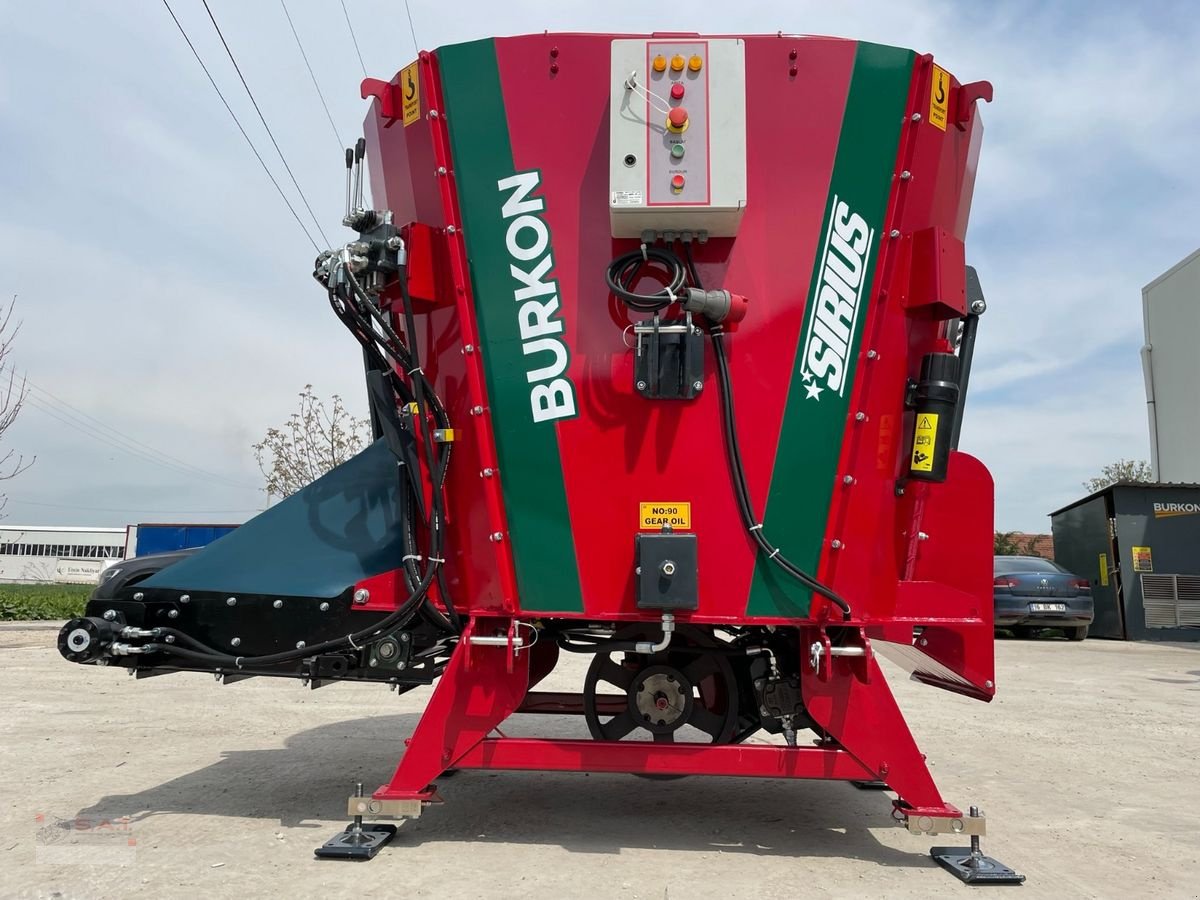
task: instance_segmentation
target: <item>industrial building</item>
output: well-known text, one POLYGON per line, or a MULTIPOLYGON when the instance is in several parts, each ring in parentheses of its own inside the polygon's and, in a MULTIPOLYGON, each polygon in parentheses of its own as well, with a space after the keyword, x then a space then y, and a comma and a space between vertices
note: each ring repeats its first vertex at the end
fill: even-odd
POLYGON ((1200 406, 1195 395, 1200 382, 1200 355, 1197 351, 1197 340, 1200 336, 1200 253, 1199 249, 1144 287, 1142 291, 1145 343, 1141 351, 1146 390, 1153 478, 1156 482, 1200 483, 1200 406))

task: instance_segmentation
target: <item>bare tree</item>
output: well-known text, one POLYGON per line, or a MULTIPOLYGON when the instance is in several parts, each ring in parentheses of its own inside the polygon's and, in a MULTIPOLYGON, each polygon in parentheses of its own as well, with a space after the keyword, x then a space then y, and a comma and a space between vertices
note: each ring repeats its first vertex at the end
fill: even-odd
POLYGON ((1149 463, 1143 460, 1122 459, 1102 467, 1100 475, 1096 477, 1083 482, 1083 486, 1090 494, 1115 483, 1136 482, 1149 482, 1153 480, 1152 468, 1149 463))
MULTIPOLYGON (((18 417, 28 393, 26 378, 17 379, 16 372, 10 361, 14 341, 20 330, 21 323, 12 321, 17 299, 15 294, 7 309, 0 313, 0 372, 7 374, 7 383, 0 377, 0 441, 18 417)), ((27 460, 11 448, 7 448, 0 456, 0 481, 10 480, 31 466, 36 459, 27 460)), ((0 495, 0 511, 7 505, 7 495, 0 495)))
POLYGON ((314 394, 312 385, 306 385, 301 393, 299 410, 280 428, 269 428, 264 438, 253 446, 256 461, 265 479, 265 490, 269 498, 283 498, 289 496, 361 451, 368 441, 370 432, 367 420, 355 418, 347 412, 340 397, 334 394, 330 399, 332 405, 327 409, 323 401, 314 394))

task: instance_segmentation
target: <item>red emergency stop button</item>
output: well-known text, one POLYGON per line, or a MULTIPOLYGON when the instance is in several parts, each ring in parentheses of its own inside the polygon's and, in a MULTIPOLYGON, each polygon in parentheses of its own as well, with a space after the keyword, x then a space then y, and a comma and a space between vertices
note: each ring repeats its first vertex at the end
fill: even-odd
POLYGON ((668 116, 668 127, 671 131, 680 132, 686 128, 689 120, 687 111, 681 106, 670 109, 668 116))
POLYGON ((685 185, 685 177, 681 174, 677 174, 671 177, 671 188, 674 193, 681 193, 685 185))
POLYGON ((682 83, 676 83, 672 85, 670 93, 671 98, 675 100, 679 100, 683 98, 686 89, 682 83))

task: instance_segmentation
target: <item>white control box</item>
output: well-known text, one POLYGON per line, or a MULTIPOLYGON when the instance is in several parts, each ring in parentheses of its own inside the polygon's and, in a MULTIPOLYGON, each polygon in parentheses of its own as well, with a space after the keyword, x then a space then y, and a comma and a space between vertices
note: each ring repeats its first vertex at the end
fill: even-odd
POLYGON ((680 38, 614 39, 611 49, 610 162, 609 198, 611 227, 613 237, 640 237, 646 230, 705 232, 712 237, 735 236, 746 204, 746 159, 745 62, 744 41, 737 39, 680 38))

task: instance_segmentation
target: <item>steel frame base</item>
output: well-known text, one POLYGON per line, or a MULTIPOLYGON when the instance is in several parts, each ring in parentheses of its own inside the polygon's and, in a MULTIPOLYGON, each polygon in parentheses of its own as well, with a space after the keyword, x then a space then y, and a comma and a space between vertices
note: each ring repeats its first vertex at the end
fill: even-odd
MULTIPOLYGON (((873 788, 884 785, 897 794, 893 815, 913 833, 980 835, 986 826, 982 817, 968 817, 942 798, 873 655, 833 657, 800 672, 805 708, 825 739, 815 746, 729 745, 495 737, 498 727, 514 713, 580 714, 583 706, 579 695, 531 691, 558 663, 558 646, 548 641, 515 653, 513 647, 470 643, 472 634, 509 634, 511 619, 477 617, 467 626, 391 779, 367 800, 366 813, 416 818, 428 804, 440 802, 434 781, 449 769, 564 771, 842 780, 873 788)), ((933 858, 968 883, 1019 883, 1004 879, 1022 878, 994 860, 964 851, 938 847, 933 858)), ((801 627, 802 647, 824 636, 821 626, 801 627)))
POLYGON ((378 851, 396 836, 397 826, 390 824, 380 824, 364 825, 356 821, 348 828, 335 836, 314 851, 316 858, 358 861, 365 861, 374 858, 378 851))
POLYGON ((973 885, 1021 885, 1025 880, 1025 876, 1018 873, 996 860, 970 848, 933 847, 930 851, 931 857, 940 865, 965 883, 973 885))

